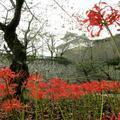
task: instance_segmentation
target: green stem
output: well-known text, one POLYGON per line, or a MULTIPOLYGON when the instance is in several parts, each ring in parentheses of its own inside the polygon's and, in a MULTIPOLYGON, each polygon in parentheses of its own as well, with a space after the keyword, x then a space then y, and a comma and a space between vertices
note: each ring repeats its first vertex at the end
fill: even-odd
POLYGON ((35 108, 35 120, 38 120, 38 85, 39 84, 35 83, 36 85, 36 94, 35 105, 36 105, 35 108))
POLYGON ((36 103, 35 114, 35 120, 38 120, 38 112, 37 105, 37 101, 36 99, 36 103))
POLYGON ((102 120, 103 108, 104 98, 103 93, 102 91, 101 102, 101 107, 100 116, 100 120, 102 120))
POLYGON ((119 59, 120 57, 120 52, 118 48, 117 43, 116 43, 113 35, 111 31, 107 25, 105 25, 105 26, 111 37, 111 39, 113 42, 115 48, 117 52, 119 59))
POLYGON ((42 99, 40 105, 41 103, 41 107, 42 117, 42 120, 44 120, 44 108, 43 104, 44 106, 42 99))
POLYGON ((75 105, 76 107, 76 101, 74 99, 73 102, 72 110, 73 116, 73 120, 77 119, 76 118, 76 110, 75 105))
POLYGON ((61 108, 60 104, 58 102, 57 104, 59 109, 61 113, 63 120, 66 120, 65 115, 64 117, 63 110, 61 108))
POLYGON ((22 110, 21 115, 21 120, 24 120, 25 114, 24 110, 22 110))
POLYGON ((51 100, 51 104, 52 108, 51 106, 51 113, 50 111, 51 115, 50 113, 51 119, 52 120, 53 120, 53 113, 54 107, 52 102, 51 100))

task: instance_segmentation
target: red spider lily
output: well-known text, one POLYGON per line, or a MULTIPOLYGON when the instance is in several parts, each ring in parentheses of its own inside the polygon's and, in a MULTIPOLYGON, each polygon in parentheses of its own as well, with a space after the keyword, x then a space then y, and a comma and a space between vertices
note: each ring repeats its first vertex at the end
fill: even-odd
POLYGON ((47 93, 43 91, 39 89, 40 90, 34 89, 30 91, 30 97, 31 97, 35 99, 39 99, 38 100, 46 98, 45 97, 45 93, 47 93))
POLYGON ((97 3, 99 4, 95 4, 93 8, 86 12, 87 18, 83 20, 81 20, 81 19, 78 15, 77 20, 78 22, 82 22, 82 25, 86 24, 87 26, 88 33, 89 32, 91 33, 91 37, 98 36, 99 36, 101 31, 102 31, 105 26, 109 26, 115 24, 119 24, 120 20, 120 11, 117 10, 107 4, 108 3, 102 2, 97 3))
POLYGON ((15 73, 13 72, 8 68, 2 68, 0 71, 0 89, 1 91, 0 96, 2 97, 10 95, 12 95, 16 92, 15 91, 16 84, 12 83, 13 78, 15 77, 15 73))
POLYGON ((37 84, 42 81, 42 79, 41 75, 37 74, 39 73, 33 73, 35 74, 31 74, 28 78, 27 81, 25 81, 26 88, 30 88, 35 89, 36 88, 36 84, 37 84), (27 83, 26 84, 26 82, 27 82, 27 83))
POLYGON ((95 81, 83 83, 80 84, 81 90, 82 90, 88 94, 99 92, 106 91, 110 91, 120 88, 120 82, 113 81, 107 82, 109 81, 101 80, 103 81, 98 82, 100 81, 95 81))
POLYGON ((29 89, 30 95, 31 97, 35 99, 42 99, 46 98, 46 90, 48 86, 48 84, 44 82, 41 82, 32 84, 28 82, 27 87, 28 91, 29 89))
POLYGON ((80 85, 82 90, 86 92, 88 94, 97 92, 101 92, 101 90, 100 83, 97 81, 92 81, 94 82, 89 82, 83 83, 80 85))
POLYGON ((109 90, 113 91, 111 90, 116 90, 120 88, 120 82, 116 81, 112 81, 107 83, 107 88, 105 89, 111 91, 109 90))
POLYGON ((53 78, 49 80, 49 86, 46 92, 48 98, 54 100, 58 100, 56 101, 63 99, 68 98, 69 94, 68 93, 68 86, 67 82, 66 82, 59 78, 53 78))
POLYGON ((41 75, 37 73, 34 73, 30 75, 28 79, 28 81, 41 81, 42 80, 42 76, 41 75))
POLYGON ((69 92, 69 98, 72 99, 78 99, 82 96, 86 94, 85 91, 84 92, 81 88, 81 85, 75 84, 71 84, 70 83, 69 88, 68 94, 69 92))
POLYGON ((26 85, 24 86, 29 90, 30 94, 29 93, 30 97, 31 97, 35 99, 41 99, 45 98, 45 91, 48 85, 47 83, 43 82, 42 83, 42 79, 41 75, 40 75, 37 73, 30 75, 30 77, 29 77, 26 85))
POLYGON ((4 68, 0 69, 0 78, 4 79, 9 80, 13 79, 15 77, 15 73, 12 71, 10 70, 12 69, 5 67, 7 68, 4 68))
POLYGON ((13 84, 6 86, 6 84, 0 84, 0 89, 1 93, 0 91, 0 97, 9 96, 10 95, 14 95, 15 93, 15 87, 18 85, 14 84, 13 84))
POLYGON ((18 100, 14 98, 14 99, 9 100, 11 99, 9 99, 5 101, 1 104, 1 107, 4 111, 9 112, 13 110, 17 110, 21 109, 22 105, 19 100, 18 100))
POLYGON ((4 96, 4 92, 6 88, 7 87, 3 84, 0 84, 0 89, 1 93, 0 91, 0 97, 3 97, 4 96))
POLYGON ((41 79, 43 79, 38 74, 34 74, 29 77, 31 78, 28 78, 28 83, 27 81, 26 87, 29 91, 30 92, 30 96, 34 99, 49 99, 53 100, 58 101, 62 99, 78 99, 82 96, 86 95, 87 94, 101 93, 103 91, 110 91, 115 90, 120 88, 120 83, 115 81, 109 81, 109 82, 104 80, 100 81, 101 82, 97 81, 87 82, 79 84, 69 84, 61 79, 59 78, 54 78, 50 79, 47 83, 42 81, 41 79))
POLYGON ((81 90, 79 84, 69 84, 61 79, 59 78, 52 78, 51 80, 50 78, 49 85, 49 86, 46 93, 47 93, 47 95, 49 98, 50 99, 57 101, 61 100, 62 99, 78 99, 85 94, 85 92, 81 90))

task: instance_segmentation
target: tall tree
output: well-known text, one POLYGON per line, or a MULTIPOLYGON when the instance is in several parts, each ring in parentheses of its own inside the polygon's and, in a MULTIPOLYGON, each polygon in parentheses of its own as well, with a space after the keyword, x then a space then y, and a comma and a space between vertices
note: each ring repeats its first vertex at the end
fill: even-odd
POLYGON ((56 48, 56 44, 57 40, 56 41, 55 35, 48 33, 46 33, 44 37, 45 39, 44 40, 48 50, 50 52, 50 56, 52 60, 53 59, 55 52, 56 48))
POLYGON ((22 7, 24 2, 24 0, 16 0, 16 3, 14 3, 15 10, 14 15, 11 21, 7 24, 1 23, 0 21, 0 31, 1 29, 4 33, 4 39, 12 53, 13 56, 11 66, 10 64, 10 69, 15 72, 18 73, 18 72, 21 73, 19 78, 15 79, 15 83, 19 84, 18 85, 16 88, 16 95, 21 95, 21 89, 23 81, 25 81, 29 74, 28 67, 26 63, 26 61, 27 59, 25 46, 22 44, 18 38, 17 34, 16 33, 16 29, 19 24, 21 16, 22 7))

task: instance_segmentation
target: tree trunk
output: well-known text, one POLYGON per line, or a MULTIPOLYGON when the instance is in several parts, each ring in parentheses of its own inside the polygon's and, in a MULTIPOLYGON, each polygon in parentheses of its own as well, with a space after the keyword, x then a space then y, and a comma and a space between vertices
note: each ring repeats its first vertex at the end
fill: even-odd
POLYGON ((22 85, 25 80, 26 80, 29 75, 28 67, 26 63, 27 58, 26 53, 26 48, 19 40, 16 33, 16 29, 19 24, 21 15, 22 6, 24 2, 24 0, 16 0, 15 10, 13 19, 11 21, 8 25, 6 25, 2 23, 0 23, 0 31, 1 29, 4 33, 4 39, 6 42, 11 51, 13 56, 11 66, 10 64, 10 69, 16 73, 20 74, 18 75, 20 76, 14 79, 14 83, 17 83, 16 92, 15 94, 18 96, 20 96, 22 92, 22 85))
POLYGON ((26 50, 25 46, 21 44, 17 37, 17 35, 14 30, 13 32, 11 26, 7 26, 6 29, 4 36, 5 41, 6 41, 8 46, 12 52, 13 53, 12 64, 10 65, 10 69, 16 73, 19 73, 20 74, 19 78, 15 78, 14 82, 17 83, 18 86, 16 88, 16 93, 14 93, 18 96, 20 96, 22 91, 22 85, 25 80, 26 80, 29 75, 28 67, 26 63, 27 58, 26 54, 26 50))

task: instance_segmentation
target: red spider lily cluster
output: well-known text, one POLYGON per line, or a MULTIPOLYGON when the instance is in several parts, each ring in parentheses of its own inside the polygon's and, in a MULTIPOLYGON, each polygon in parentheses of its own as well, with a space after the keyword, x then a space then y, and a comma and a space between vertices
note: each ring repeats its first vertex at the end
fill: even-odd
POLYGON ((47 83, 40 81, 42 80, 42 76, 37 73, 30 75, 27 81, 27 83, 25 83, 25 87, 28 89, 30 94, 29 93, 30 97, 37 99, 43 99, 45 96, 46 91, 45 93, 45 91, 48 85, 47 84, 47 83))
POLYGON ((0 91, 1 89, 0 97, 9 96, 9 95, 13 95, 15 92, 14 87, 15 89, 16 83, 15 85, 12 81, 15 76, 15 73, 13 72, 8 68, 2 68, 0 71, 0 91))
MULTIPOLYGON (((42 76, 37 73, 33 74, 31 74, 24 85, 29 92, 29 96, 33 99, 37 99, 39 100, 44 99, 48 99, 53 101, 57 101, 65 99, 69 99, 76 100, 80 98, 82 96, 89 94, 100 93, 103 91, 110 91, 120 89, 120 82, 114 81, 104 81, 106 80, 98 81, 86 82, 78 84, 71 84, 59 78, 53 78, 51 79, 47 82, 42 81, 42 76)), ((10 98, 5 100, 1 103, 1 108, 3 108, 7 112, 15 109, 19 109, 23 106, 22 105, 19 100, 18 100, 14 97, 13 96, 15 92, 15 90, 16 84, 13 83, 13 79, 17 76, 18 78, 18 75, 17 75, 8 68, 2 68, 0 71, 0 91, 1 89, 0 97, 3 98, 6 96, 9 97, 10 95, 10 98)))
POLYGON ((20 101, 14 98, 12 99, 8 99, 4 102, 1 104, 2 109, 3 109, 7 112, 9 112, 13 110, 18 110, 16 109, 20 110, 18 109, 22 108, 22 105, 20 101))
POLYGON ((13 99, 14 92, 15 94, 15 89, 17 85, 13 82, 13 80, 16 76, 16 74, 8 68, 7 67, 5 68, 0 69, 0 95, 1 99, 5 99, 4 98, 6 99, 2 102, 1 107, 3 109, 8 112, 9 111, 14 110, 12 109, 17 109, 21 107, 21 105, 20 101, 14 98, 13 99))
POLYGON ((99 36, 101 31, 102 31, 105 26, 107 26, 107 27, 111 25, 116 24, 120 25, 120 11, 115 9, 106 3, 104 2, 99 2, 99 3, 94 5, 92 9, 91 9, 86 12, 87 18, 83 19, 82 20, 80 16, 77 16, 77 21, 82 24, 80 25, 87 25, 87 29, 89 33, 90 31, 91 37, 98 36, 99 36))
POLYGON ((103 91, 111 91, 116 89, 116 90, 120 88, 120 82, 114 81, 107 81, 103 80, 99 82, 100 81, 87 82, 79 84, 69 84, 63 80, 59 78, 53 78, 51 79, 47 82, 43 82, 41 76, 37 75, 39 74, 35 74, 31 76, 28 79, 28 83, 27 81, 26 87, 29 91, 30 92, 30 96, 35 99, 49 99, 57 101, 63 99, 78 99, 82 96, 87 95, 85 94, 101 93, 103 91))

